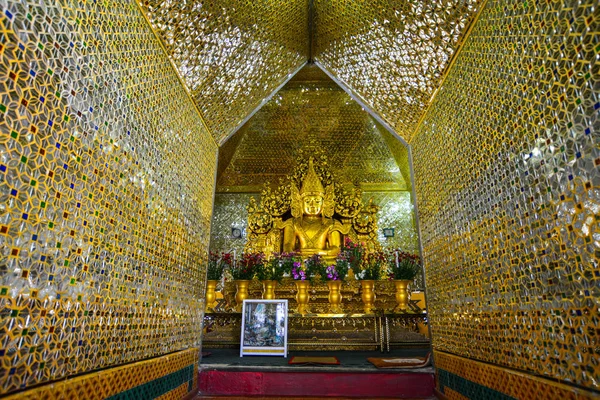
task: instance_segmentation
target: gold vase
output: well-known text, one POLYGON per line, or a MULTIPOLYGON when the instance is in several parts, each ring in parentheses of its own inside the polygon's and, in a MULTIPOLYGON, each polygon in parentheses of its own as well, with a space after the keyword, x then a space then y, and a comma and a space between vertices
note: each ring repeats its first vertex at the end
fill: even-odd
POLYGON ((297 307, 297 313, 304 315, 310 312, 308 308, 309 296, 308 292, 309 286, 309 281, 296 280, 295 282, 298 291, 296 295, 297 307))
POLYGON ((275 289, 277 285, 277 281, 273 280, 264 280, 262 281, 263 289, 262 299, 266 299, 271 300, 276 298, 275 293, 275 289))
POLYGON ((412 282, 409 280, 394 280, 395 288, 396 290, 395 297, 397 304, 396 309, 395 307, 394 312, 404 312, 408 307, 408 298, 409 300, 408 285, 412 282))
POLYGON ((362 290, 361 298, 363 303, 364 311, 365 314, 369 314, 373 313, 373 309, 376 296, 374 289, 375 280, 361 280, 361 284, 362 290))
POLYGON ((335 314, 339 314, 344 312, 341 307, 342 297, 340 292, 342 283, 340 280, 331 280, 326 282, 329 288, 329 298, 328 296, 329 304, 329 312, 335 314))
POLYGON ((236 293, 235 298, 236 303, 235 312, 241 312, 243 307, 243 301, 249 297, 248 292, 249 280, 235 280, 236 289, 236 293))
POLYGON ((219 281, 215 280, 207 280, 206 285, 206 295, 205 297, 206 301, 206 305, 205 312, 213 312, 213 309, 216 303, 216 295, 215 290, 217 285, 219 281))

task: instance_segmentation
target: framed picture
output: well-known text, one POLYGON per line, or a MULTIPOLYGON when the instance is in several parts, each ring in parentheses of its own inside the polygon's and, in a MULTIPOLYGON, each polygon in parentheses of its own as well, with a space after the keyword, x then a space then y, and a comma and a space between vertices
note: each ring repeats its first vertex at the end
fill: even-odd
POLYGON ((247 355, 267 355, 287 357, 288 304, 288 300, 257 300, 253 299, 243 301, 240 352, 240 357, 247 355))

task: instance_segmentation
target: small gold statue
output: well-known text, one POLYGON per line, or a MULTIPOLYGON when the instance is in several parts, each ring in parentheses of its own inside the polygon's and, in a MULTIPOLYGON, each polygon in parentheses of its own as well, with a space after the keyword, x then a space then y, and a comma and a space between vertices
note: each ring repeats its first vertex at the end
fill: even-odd
POLYGON ((334 187, 332 183, 325 190, 314 169, 312 157, 309 161, 309 168, 300 190, 293 184, 291 188, 292 196, 291 208, 292 218, 277 224, 279 229, 283 229, 283 252, 297 251, 305 258, 319 253, 328 261, 334 260, 340 250, 343 234, 348 234, 351 226, 346 226, 340 222, 331 218, 335 211, 334 196, 334 187))

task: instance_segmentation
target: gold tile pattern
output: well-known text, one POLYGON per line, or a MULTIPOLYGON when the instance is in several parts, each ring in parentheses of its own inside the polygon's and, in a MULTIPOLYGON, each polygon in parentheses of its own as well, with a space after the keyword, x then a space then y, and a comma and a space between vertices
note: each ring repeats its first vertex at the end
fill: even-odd
POLYGON ((600 85, 597 60, 600 52, 600 18, 595 0, 573 2, 566 6, 561 2, 523 2, 494 0, 487 3, 412 142, 417 193, 428 288, 428 302, 435 349, 542 375, 594 389, 600 390, 600 328, 598 319, 600 239, 599 221, 600 197, 600 155, 599 136, 600 85))
POLYGON ((400 135, 409 143, 418 123, 440 82, 446 68, 482 0, 411 0, 399 2, 386 0, 356 1, 346 0, 342 1, 314 0, 315 18, 314 59, 325 67, 352 89, 400 135))
POLYGON ((56 1, 46 3, 2 0, 1 4, 0 67, 0 258, 0 394, 65 377, 151 357, 199 345, 205 258, 208 242, 217 148, 136 3, 124 0, 93 2, 56 1))
POLYGON ((210 246, 211 251, 216 252, 235 252, 238 256, 242 254, 246 243, 245 228, 247 227, 248 215, 246 208, 249 203, 252 196, 258 201, 260 198, 260 193, 217 193, 215 196, 214 210, 212 220, 212 226, 210 246), (244 234, 244 238, 232 238, 232 227, 243 228, 244 234))
MULTIPOLYGON (((236 135, 243 135, 238 146, 226 149, 235 152, 231 157, 219 157, 231 160, 218 179, 218 191, 224 191, 232 188, 249 187, 258 192, 265 182, 277 183, 279 179, 283 179, 292 171, 299 149, 313 140, 326 151, 332 171, 341 182, 357 184, 377 184, 390 189, 405 190, 407 185, 395 159, 382 136, 379 126, 367 112, 334 82, 327 78, 321 81, 304 81, 292 80, 246 123, 236 135)), ((306 76, 310 70, 319 69, 315 66, 302 69, 301 74, 306 76)))
POLYGON ((93 372, 77 377, 64 380, 56 383, 48 384, 8 396, 5 400, 74 399, 82 399, 97 400, 106 399, 147 384, 147 389, 138 393, 146 394, 145 398, 155 398, 156 388, 151 384, 155 381, 192 366, 192 390, 188 391, 191 382, 185 383, 173 390, 162 395, 164 399, 180 399, 188 393, 198 389, 197 381, 199 354, 199 348, 194 348, 152 359, 112 368, 98 372, 93 372))
POLYGON ((448 387, 444 387, 444 394, 447 400, 469 400, 469 398, 452 389, 448 387))
POLYGON ((416 230, 414 219, 414 211, 410 192, 404 191, 393 191, 391 192, 363 192, 363 204, 368 204, 370 199, 380 207, 377 216, 379 231, 378 239, 384 249, 392 249, 399 248, 409 252, 419 254, 418 236, 416 230), (384 237, 383 232, 383 228, 395 228, 394 237, 384 237))
MULTIPOLYGON (((526 400, 549 399, 576 399, 581 400, 598 398, 598 394, 554 381, 476 361, 439 351, 434 351, 434 359, 436 368, 452 374, 475 384, 481 388, 491 389, 500 394, 497 398, 510 399, 510 398, 526 400)), ((449 399, 474 399, 481 398, 482 393, 475 388, 465 390, 465 385, 461 386, 464 392, 470 392, 471 396, 467 396, 457 392, 449 386, 443 387, 442 382, 438 379, 438 390, 442 390, 449 399)), ((457 387, 461 387, 454 382, 457 387)))
POLYGON ((185 383, 175 389, 167 393, 156 398, 156 400, 182 400, 188 393, 188 385, 189 384, 185 383))
POLYGON ((228 1, 224 0, 206 1, 197 0, 184 2, 174 1, 149 0, 140 2, 156 31, 160 36, 168 53, 195 99, 210 130, 220 145, 243 120, 253 110, 291 74, 308 60, 308 0, 279 1, 263 0, 228 1))
POLYGON ((381 133, 395 160, 406 183, 406 190, 411 192, 412 188, 411 181, 410 162, 409 159, 408 148, 391 133, 378 123, 376 123, 381 133))

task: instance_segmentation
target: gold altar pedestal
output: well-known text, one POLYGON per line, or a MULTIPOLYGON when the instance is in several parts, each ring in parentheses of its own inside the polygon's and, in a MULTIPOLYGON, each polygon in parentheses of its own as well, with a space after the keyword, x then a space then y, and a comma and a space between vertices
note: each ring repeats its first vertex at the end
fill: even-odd
POLYGON ((339 314, 343 312, 341 305, 342 299, 341 292, 341 288, 342 282, 338 280, 330 280, 332 281, 327 281, 327 285, 329 289, 329 294, 328 298, 330 306, 329 307, 329 312, 333 314, 339 314))
POLYGON ((295 282, 297 290, 296 298, 297 304, 297 313, 304 315, 308 314, 310 311, 308 308, 309 296, 308 291, 310 284, 308 281, 297 280, 295 282))
MULTIPOLYGON (((351 313, 343 314, 312 314, 304 316, 296 314, 290 314, 288 318, 288 344, 290 351, 336 351, 341 350, 388 351, 393 348, 420 347, 428 347, 430 343, 429 339, 418 330, 418 325, 422 323, 426 324, 427 313, 414 313, 410 312, 399 314, 382 313, 374 314, 351 313)), ((209 313, 204 316, 203 348, 239 348, 241 336, 241 313, 209 313)))
POLYGON ((263 286, 263 290, 262 299, 273 300, 271 299, 276 299, 275 290, 277 286, 277 281, 273 280, 263 280, 261 282, 263 286))
POLYGON ((409 294, 408 291, 408 285, 413 281, 407 280, 394 280, 394 284, 396 289, 395 298, 397 303, 397 307, 393 311, 397 313, 406 311, 408 307, 409 294))
POLYGON ((250 281, 248 280, 235 280, 236 289, 235 300, 236 304, 235 309, 237 312, 241 312, 243 307, 243 301, 248 298, 248 288, 250 281))
POLYGON ((217 285, 219 281, 215 280, 207 280, 206 287, 206 305, 205 312, 212 312, 214 307, 216 303, 216 295, 215 290, 217 285))
POLYGON ((374 290, 375 280, 361 280, 361 287, 362 291, 361 296, 364 308, 364 313, 369 314, 373 313, 374 304, 376 296, 374 290))
MULTIPOLYGON (((310 312, 304 315, 297 314, 297 281, 285 276, 274 289, 276 298, 288 300, 289 313, 288 332, 288 342, 290 351, 375 350, 381 350, 381 343, 389 344, 391 348, 403 348, 409 346, 428 346, 430 342, 427 336, 427 313, 422 310, 416 312, 411 305, 423 292, 411 294, 408 310, 397 315, 393 311, 396 306, 394 281, 389 280, 379 280, 374 282, 377 296, 373 305, 378 310, 377 314, 364 314, 364 304, 361 298, 361 280, 347 280, 341 281, 340 294, 342 298, 343 313, 334 314, 330 313, 329 288, 326 282, 309 283, 306 293, 310 312)), ((229 312, 213 313, 205 313, 205 329, 203 339, 203 348, 240 348, 241 313, 229 312)), ((236 303, 235 297, 236 289, 235 281, 225 281, 223 292, 217 292, 218 297, 221 293, 229 306, 223 309, 231 310, 236 303)), ((251 280, 248 286, 248 298, 260 299, 263 293, 263 284, 257 280, 251 280)))

